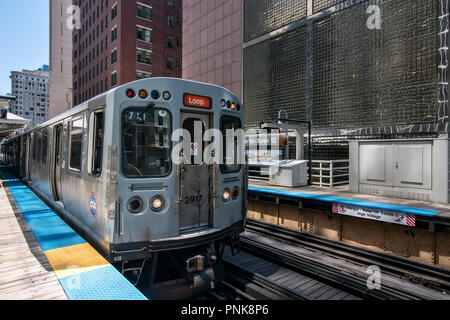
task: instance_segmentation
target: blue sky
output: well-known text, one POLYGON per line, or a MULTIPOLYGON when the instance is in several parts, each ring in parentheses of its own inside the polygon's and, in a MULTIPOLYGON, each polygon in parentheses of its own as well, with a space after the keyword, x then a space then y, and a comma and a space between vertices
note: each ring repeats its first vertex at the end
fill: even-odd
POLYGON ((36 69, 40 67, 44 64, 49 64, 49 0, 0 0, 0 94, 5 94, 11 91, 9 75, 11 71, 19 71, 23 69, 36 69))

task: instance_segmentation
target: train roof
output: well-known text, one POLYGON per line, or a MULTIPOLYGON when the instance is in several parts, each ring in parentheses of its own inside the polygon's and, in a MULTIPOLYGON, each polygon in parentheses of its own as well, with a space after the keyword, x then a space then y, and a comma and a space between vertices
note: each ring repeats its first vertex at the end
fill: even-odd
POLYGON ((99 106, 106 103, 106 99, 107 95, 130 85, 142 82, 149 82, 149 83, 163 80, 167 81, 168 80, 176 82, 194 83, 208 86, 217 88, 226 91, 231 94, 234 95, 231 91, 223 87, 213 84, 206 83, 197 81, 178 78, 168 77, 157 77, 153 78, 149 78, 133 81, 111 89, 84 102, 81 104, 39 125, 32 128, 21 134, 4 140, 3 142, 9 141, 19 137, 24 134, 26 134, 46 127, 56 122, 58 122, 78 113, 83 111, 91 107, 99 106))

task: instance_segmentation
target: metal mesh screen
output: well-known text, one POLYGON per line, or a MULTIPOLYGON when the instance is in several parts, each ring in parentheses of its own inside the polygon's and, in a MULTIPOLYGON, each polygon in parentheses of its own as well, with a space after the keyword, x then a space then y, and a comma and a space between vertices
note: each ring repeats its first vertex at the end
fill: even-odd
POLYGON ((326 9, 344 1, 345 0, 313 0, 313 13, 316 13, 324 9, 326 9))
POLYGON ((318 21, 314 24, 313 122, 315 127, 324 128, 425 123, 437 121, 437 110, 436 95, 437 79, 436 74, 437 30, 436 15, 437 9, 435 0, 376 0, 364 2, 318 21), (370 30, 366 23, 369 16, 366 11, 369 4, 377 4, 381 7, 382 19, 381 30, 370 30))
POLYGON ((244 4, 245 28, 244 37, 245 41, 249 41, 279 28, 285 26, 306 16, 306 6, 307 0, 245 0, 244 4))
POLYGON ((260 43, 244 50, 244 90, 246 127, 256 127, 263 121, 278 119, 278 112, 282 109, 286 110, 291 119, 305 119, 306 113, 306 28, 302 27, 293 31, 260 43))

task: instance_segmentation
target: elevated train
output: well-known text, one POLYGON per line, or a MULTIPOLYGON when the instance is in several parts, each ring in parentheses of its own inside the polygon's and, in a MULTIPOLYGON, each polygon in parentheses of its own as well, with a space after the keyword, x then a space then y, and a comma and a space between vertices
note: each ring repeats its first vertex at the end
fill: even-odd
POLYGON ((184 129, 191 133, 190 156, 198 158, 209 144, 197 130, 204 134, 208 129, 235 130, 242 128, 244 121, 243 109, 237 97, 227 90, 218 86, 172 78, 151 78, 136 81, 113 89, 90 100, 23 134, 5 141, 2 146, 5 163, 37 194, 92 244, 129 279, 151 296, 167 298, 189 296, 217 281, 221 255, 225 245, 235 246, 245 226, 247 177, 245 164, 209 164, 201 159, 196 163, 173 163, 172 152, 182 140, 173 142, 172 135, 178 129, 184 129))

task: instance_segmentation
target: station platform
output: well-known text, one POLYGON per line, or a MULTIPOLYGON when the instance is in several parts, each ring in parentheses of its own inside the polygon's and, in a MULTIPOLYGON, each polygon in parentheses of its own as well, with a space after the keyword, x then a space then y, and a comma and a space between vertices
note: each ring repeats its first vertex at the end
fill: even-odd
POLYGON ((141 293, 118 271, 29 189, 4 167, 0 166, 0 296, 0 300, 48 300, 52 299, 63 300, 147 300, 145 296, 141 293))
MULTIPOLYGON (((273 197, 278 197, 288 199, 295 199, 301 201, 307 201, 330 207, 331 213, 340 214, 344 214, 361 209, 362 213, 358 217, 358 213, 354 213, 354 217, 367 218, 370 214, 365 215, 364 210, 374 213, 374 211, 393 215, 404 218, 405 225, 413 227, 416 220, 444 223, 450 223, 450 205, 429 202, 386 197, 382 196, 350 193, 348 186, 329 188, 314 186, 308 186, 293 188, 274 186, 268 185, 267 181, 254 179, 250 179, 249 184, 249 193, 257 196, 259 195, 273 197)), ((386 222, 390 222, 388 218, 386 222)))

